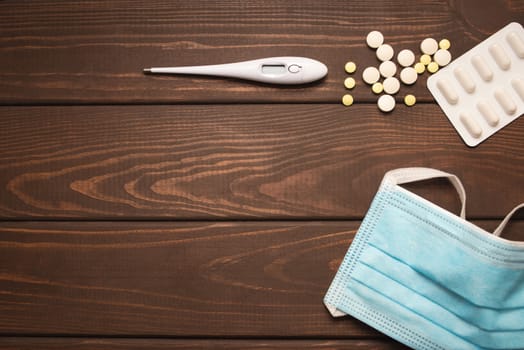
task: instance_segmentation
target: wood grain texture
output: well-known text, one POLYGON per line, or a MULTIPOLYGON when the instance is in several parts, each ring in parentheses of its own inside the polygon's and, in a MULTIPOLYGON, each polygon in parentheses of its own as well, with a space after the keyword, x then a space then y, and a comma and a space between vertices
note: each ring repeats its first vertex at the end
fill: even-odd
MULTIPOLYGON (((362 218, 385 172, 394 168, 409 166, 429 166, 457 174, 465 184, 468 195, 468 216, 482 218, 501 217, 524 198, 523 176, 524 172, 524 120, 518 120, 475 149, 466 147, 437 106, 420 104, 412 108, 398 106, 395 115, 381 115, 375 106, 359 105, 348 108, 336 105, 241 105, 234 108, 227 106, 167 106, 3 107, 0 111, 0 216, 6 218, 136 218, 193 219, 218 218, 228 219, 295 218, 362 218)), ((442 205, 457 210, 457 196, 444 181, 423 191, 424 195, 442 198, 442 205)))
MULTIPOLYGON (((0 228, 0 334, 17 335, 87 335, 187 337, 278 337, 366 338, 381 337, 379 333, 353 318, 333 319, 323 306, 322 299, 359 225, 356 221, 342 222, 196 222, 192 223, 98 222, 2 222, 0 228)), ((524 221, 516 220, 508 227, 505 238, 524 240, 524 221)), ((497 221, 479 221, 478 226, 491 230, 498 225, 497 221)))
MULTIPOLYGON (((468 194, 467 217, 483 219, 474 222, 490 232, 513 206, 524 200, 524 118, 519 119, 475 149, 466 148, 425 88, 427 74, 411 87, 403 86, 396 99, 413 92, 421 103, 410 109, 400 104, 392 115, 378 113, 375 97, 359 77, 366 66, 379 64, 363 40, 370 30, 380 30, 396 51, 407 47, 417 52, 420 41, 427 37, 450 38, 455 58, 511 21, 524 22, 524 6, 521 0, 380 1, 250 0, 203 1, 167 0, 19 1, 0 1, 0 286, 0 349, 274 349, 335 349, 396 350, 408 349, 353 318, 332 319, 321 301, 386 171, 397 167, 428 166, 455 173, 463 180, 468 194), (142 75, 144 67, 219 63, 282 55, 308 56, 323 61, 330 69, 327 79, 302 87, 277 87, 229 79, 142 75), (341 107, 345 61, 357 62, 355 106, 341 107)), ((413 191, 455 212, 460 209, 457 196, 448 182, 436 180, 407 186, 413 191)), ((507 239, 524 240, 522 213, 504 232, 507 239)))
MULTIPOLYGON (((484 1, 480 7, 477 0, 446 1, 421 0, 408 2, 396 0, 372 2, 365 0, 352 1, 336 0, 319 2, 315 0, 273 1, 165 1, 102 0, 98 1, 37 2, 0 1, 0 104, 62 103, 148 103, 301 102, 338 102, 344 92, 342 83, 346 75, 343 69, 345 61, 352 60, 360 66, 356 76, 359 87, 352 92, 357 101, 376 101, 375 97, 360 79, 362 70, 369 65, 378 65, 374 52, 365 46, 365 35, 372 30, 382 30, 388 42, 398 51, 405 48, 419 52, 419 44, 426 37, 449 38, 453 44, 451 51, 455 58, 511 21, 524 21, 524 8, 515 0, 484 1), (286 55, 309 56, 325 62, 330 71, 327 79, 306 88, 278 88, 232 80, 188 77, 144 76, 141 71, 144 67, 222 63, 265 57, 286 55)), ((412 87, 403 87, 400 93, 414 92, 419 100, 432 100, 425 86, 425 75, 412 87)))
POLYGON ((55 223, 1 223, 0 240, 0 331, 9 334, 94 334, 101 335, 200 336, 378 336, 376 332, 353 319, 333 320, 322 304, 322 298, 353 236, 358 222, 340 223, 323 222, 313 223, 98 223, 92 222, 76 223, 59 222, 55 223))
POLYGON ((392 340, 273 340, 269 339, 265 340, 250 339, 246 340, 232 340, 210 339, 206 340, 166 339, 121 339, 87 338, 38 338, 8 337, 0 338, 0 350, 32 350, 37 349, 58 350, 67 349, 90 350, 115 349, 147 349, 152 350, 175 349, 240 349, 244 350, 257 349, 319 349, 324 350, 345 349, 350 350, 354 349, 361 350, 407 350, 408 348, 392 340))

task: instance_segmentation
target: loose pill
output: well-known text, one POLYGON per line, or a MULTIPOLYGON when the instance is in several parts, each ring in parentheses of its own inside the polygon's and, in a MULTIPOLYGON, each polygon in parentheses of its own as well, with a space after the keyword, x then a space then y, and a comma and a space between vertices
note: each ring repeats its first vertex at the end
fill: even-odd
POLYGON ((345 64, 345 71, 350 74, 355 72, 356 70, 356 64, 354 62, 350 61, 345 64))
POLYGON ((372 31, 370 32, 369 32, 366 38, 366 42, 368 46, 375 49, 382 45, 384 41, 384 38, 382 33, 378 31, 372 31))
POLYGON ((348 89, 353 89, 355 87, 356 83, 355 79, 351 77, 347 77, 344 82, 344 86, 348 89))
POLYGON ((421 42, 420 47, 421 51, 425 54, 432 55, 438 50, 438 44, 436 40, 432 38, 426 38, 421 42))
POLYGON ((414 95, 410 94, 409 94, 404 97, 404 102, 406 106, 411 106, 415 105, 416 101, 416 97, 414 95))
POLYGON ((451 44, 449 40, 447 39, 443 39, 439 41, 439 48, 445 50, 449 50, 449 49, 451 46, 451 44))
POLYGON ((383 92, 383 84, 379 82, 377 82, 372 85, 372 90, 375 94, 379 94, 383 92))
POLYGON ((381 111, 386 112, 386 113, 392 111, 395 107, 395 99, 390 95, 383 95, 381 96, 380 96, 377 103, 378 107, 381 111))
POLYGON ((478 123, 468 114, 464 113, 460 113, 460 119, 462 123, 471 136, 475 138, 479 138, 482 134, 482 130, 478 123))
POLYGON ((374 67, 367 67, 363 72, 363 76, 362 74, 363 79, 366 83, 371 85, 378 81, 380 77, 380 73, 378 69, 374 67))
POLYGON ((409 85, 413 84, 417 81, 418 75, 416 71, 413 67, 404 67, 400 73, 400 79, 404 84, 409 85))
POLYGON ((400 83, 398 79, 394 77, 388 77, 390 78, 386 78, 383 83, 384 91, 385 92, 388 94, 395 94, 399 91, 400 87, 400 83))
POLYGON ((510 116, 514 114, 517 110, 517 106, 516 105, 507 92, 500 88, 497 88, 494 93, 495 98, 499 104, 506 113, 506 114, 510 116))
POLYGON ((344 106, 351 106, 353 104, 354 100, 352 95, 348 94, 347 94, 342 97, 342 102, 344 106))
POLYGON ((414 68, 418 74, 420 74, 424 73, 425 69, 425 65, 422 63, 421 62, 417 62, 414 66, 414 68))
POLYGON ((455 68, 453 72, 454 74, 456 79, 458 80, 462 87, 466 92, 470 94, 474 92, 476 88, 476 84, 475 83, 468 72, 461 66, 460 66, 456 68, 455 68))
POLYGON ((517 93, 523 102, 524 100, 524 79, 513 79, 511 82, 511 84, 513 88, 517 93))
POLYGON ((397 56, 397 60, 400 65, 404 67, 410 66, 414 63, 415 59, 415 55, 414 54, 411 50, 405 49, 401 50, 397 56))
POLYGON ((506 37, 507 42, 508 42, 512 49, 519 58, 524 58, 524 41, 514 32, 510 32, 506 37))
POLYGON ((445 98, 449 104, 455 105, 459 101, 459 97, 457 93, 448 80, 444 78, 437 81, 436 85, 439 90, 441 93, 445 98))
POLYGON ((441 67, 443 67, 447 65, 451 62, 451 58, 452 58, 450 53, 448 50, 440 49, 435 52, 435 53, 433 57, 434 61, 441 67))
POLYGON ((395 75, 397 68, 395 63, 391 61, 385 61, 380 64, 379 69, 380 72, 383 77, 387 78, 395 75))
POLYGON ((488 49, 488 50, 500 69, 504 70, 508 70, 509 69, 511 65, 511 61, 510 59, 504 50, 501 46, 497 44, 492 44, 488 49))
POLYGON ((500 119, 496 112, 494 111, 488 103, 484 101, 481 101, 477 103, 477 108, 486 121, 490 126, 494 127, 499 123, 500 119))
POLYGON ((422 54, 424 55, 421 55, 420 60, 421 63, 426 66, 431 62, 431 56, 426 54, 422 54))
POLYGON ((488 82, 492 80, 493 78, 493 73, 487 64, 484 60, 480 55, 474 55, 471 60, 472 64, 477 72, 481 77, 484 81, 488 82))
POLYGON ((428 72, 433 73, 437 72, 439 69, 439 65, 435 62, 430 62, 427 67, 428 72))
POLYGON ((377 58, 381 61, 386 61, 391 60, 394 54, 394 50, 393 49, 390 45, 386 44, 381 44, 377 49, 376 54, 377 58))

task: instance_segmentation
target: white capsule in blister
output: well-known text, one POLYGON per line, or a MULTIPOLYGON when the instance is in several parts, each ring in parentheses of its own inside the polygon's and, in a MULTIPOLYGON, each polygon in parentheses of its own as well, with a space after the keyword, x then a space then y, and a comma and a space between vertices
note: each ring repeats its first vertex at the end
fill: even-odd
POLYGON ((455 77, 459 82, 465 91, 471 94, 475 91, 476 85, 475 83, 468 72, 461 66, 458 67, 453 70, 455 77))
POLYGON ((460 119, 462 123, 471 136, 475 138, 479 138, 482 134, 482 129, 478 123, 468 114, 464 112, 460 114, 460 119))
POLYGON ((498 115, 491 107, 488 103, 484 101, 481 101, 477 103, 477 108, 486 121, 490 126, 494 127, 499 123, 500 119, 498 115))
POLYGON ((508 42, 512 49, 519 58, 524 58, 524 41, 519 37, 517 33, 513 32, 510 32, 506 37, 507 42, 508 42))
POLYGON ((471 61, 478 74, 479 74, 484 81, 488 82, 492 80, 493 78, 493 73, 483 58, 479 55, 476 55, 472 57, 471 61))
POLYGON ((492 44, 488 49, 488 50, 500 69, 504 70, 508 70, 509 69, 511 65, 511 61, 509 57, 501 46, 497 44, 492 44))
POLYGON ((517 93, 523 102, 524 100, 524 79, 513 79, 511 82, 511 84, 513 88, 517 93))
POLYGON ((500 88, 497 88, 494 93, 495 98, 499 104, 503 109, 506 113, 506 114, 511 116, 512 115, 516 112, 517 108, 517 107, 515 103, 511 98, 511 97, 508 93, 508 92, 500 88))
POLYGON ((438 81, 436 85, 439 90, 443 96, 444 96, 448 103, 453 105, 457 104, 459 100, 459 96, 455 90, 451 85, 450 81, 444 78, 439 80, 438 81))
MULTIPOLYGON (((427 79, 427 86, 450 121, 468 146, 474 147, 516 119, 524 114, 524 29, 520 23, 512 22, 459 57, 454 59, 447 67, 427 79)), ((432 56, 435 62, 439 61, 439 53, 432 56)))

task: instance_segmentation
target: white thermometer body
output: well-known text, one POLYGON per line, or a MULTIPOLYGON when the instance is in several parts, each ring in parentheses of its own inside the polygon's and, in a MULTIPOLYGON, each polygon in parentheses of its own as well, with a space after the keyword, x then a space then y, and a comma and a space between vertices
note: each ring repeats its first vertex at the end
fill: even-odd
POLYGON ((306 84, 323 78, 328 72, 327 66, 316 60, 303 57, 272 57, 233 63, 213 65, 153 68, 144 69, 144 73, 185 74, 216 76, 241 79, 274 84, 306 84))

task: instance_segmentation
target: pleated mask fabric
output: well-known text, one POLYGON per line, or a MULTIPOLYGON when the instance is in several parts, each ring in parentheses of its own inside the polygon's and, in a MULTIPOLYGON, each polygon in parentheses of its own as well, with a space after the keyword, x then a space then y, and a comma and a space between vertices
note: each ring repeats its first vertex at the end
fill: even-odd
POLYGON ((393 338, 415 349, 459 350, 464 349, 524 349, 524 242, 514 242, 498 237, 510 218, 524 203, 518 206, 507 216, 494 233, 490 233, 465 220, 465 191, 459 179, 454 175, 430 168, 401 168, 386 173, 378 191, 324 299, 324 303, 333 316, 351 315, 393 338), (438 177, 447 177, 458 191, 462 204, 462 213, 458 216, 399 186, 399 184, 438 177))

